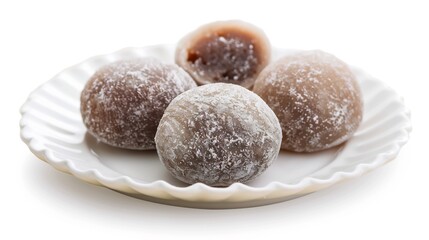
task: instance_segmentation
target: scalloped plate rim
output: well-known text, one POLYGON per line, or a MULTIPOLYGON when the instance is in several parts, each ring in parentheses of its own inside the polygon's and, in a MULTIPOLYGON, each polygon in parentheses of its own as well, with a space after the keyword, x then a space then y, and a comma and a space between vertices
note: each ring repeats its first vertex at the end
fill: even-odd
MULTIPOLYGON (((80 66, 95 59, 103 58, 123 52, 129 52, 138 51, 138 49, 159 47, 164 45, 153 45, 145 47, 127 47, 111 53, 94 56, 72 66, 64 69, 49 80, 32 91, 27 99, 20 109, 21 117, 20 126, 21 132, 21 138, 33 154, 54 167, 58 170, 68 173, 80 179, 90 183, 107 187, 128 194, 142 194, 146 196, 163 199, 175 199, 192 202, 193 201, 183 197, 176 197, 184 192, 202 194, 206 192, 220 194, 227 198, 238 191, 269 194, 273 191, 281 191, 286 194, 279 198, 295 195, 302 195, 323 189, 347 179, 354 178, 364 174, 385 164, 395 158, 404 144, 408 141, 410 133, 412 129, 410 119, 410 111, 405 105, 403 99, 392 89, 385 84, 375 79, 356 67, 352 67, 354 71, 361 71, 372 81, 377 81, 394 92, 403 106, 404 110, 402 114, 408 121, 401 126, 401 135, 394 140, 389 146, 389 151, 378 153, 373 157, 373 161, 369 163, 358 163, 352 171, 338 171, 333 174, 327 179, 320 179, 312 177, 305 177, 295 184, 288 184, 277 181, 273 181, 267 184, 263 187, 255 187, 240 183, 236 183, 224 188, 211 187, 202 183, 198 183, 183 187, 175 186, 163 180, 158 180, 148 183, 143 183, 132 180, 134 178, 124 175, 114 179, 110 179, 102 174, 97 168, 82 171, 75 167, 74 162, 56 157, 50 149, 37 139, 37 135, 23 121, 28 111, 24 108, 31 102, 34 95, 47 84, 63 73, 80 66), (148 193, 148 190, 155 188, 161 187, 163 191, 169 194, 169 197, 161 197, 157 194, 148 193), (131 191, 125 191, 115 186, 120 181, 125 182, 131 191), (309 187, 312 187, 311 191, 305 192, 309 187)), ((246 199, 249 201, 261 199, 260 197, 246 199)), ((299 51, 292 48, 290 51, 299 51)), ((213 202, 209 200, 205 202, 213 202)))

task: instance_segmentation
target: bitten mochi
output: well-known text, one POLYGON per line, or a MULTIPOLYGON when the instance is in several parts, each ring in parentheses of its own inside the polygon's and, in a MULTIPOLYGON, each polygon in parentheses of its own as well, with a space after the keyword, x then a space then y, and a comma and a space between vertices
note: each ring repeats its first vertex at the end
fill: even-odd
POLYGON ((212 186, 227 186, 236 182, 247 182, 255 178, 267 169, 278 156, 281 142, 281 130, 279 122, 274 113, 260 97, 245 88, 236 85, 223 83, 205 85, 192 89, 176 97, 167 108, 160 122, 155 139, 159 157, 164 165, 173 176, 182 181, 191 184, 199 182, 212 186))
POLYGON ((81 112, 84 123, 90 134, 100 141, 109 145, 122 148, 143 150, 155 148, 154 138, 158 124, 166 108, 173 98, 183 92, 196 86, 195 81, 183 70, 174 64, 165 64, 153 58, 144 58, 131 60, 115 62, 99 69, 87 82, 81 94, 81 112))
POLYGON ((269 62, 271 55, 271 49, 269 41, 264 32, 255 26, 241 21, 234 20, 230 21, 220 21, 207 24, 190 33, 181 40, 178 44, 175 55, 176 63, 187 71, 200 84, 217 83, 221 82, 237 84, 247 88, 253 86, 255 79, 260 72, 269 62))
POLYGON ((341 144, 350 138, 358 127, 362 119, 363 106, 360 88, 354 75, 345 63, 332 55, 318 50, 305 51, 279 59, 263 70, 256 81, 253 90, 257 94, 271 107, 279 119, 283 132, 282 149, 300 152, 312 152, 326 149, 341 144))

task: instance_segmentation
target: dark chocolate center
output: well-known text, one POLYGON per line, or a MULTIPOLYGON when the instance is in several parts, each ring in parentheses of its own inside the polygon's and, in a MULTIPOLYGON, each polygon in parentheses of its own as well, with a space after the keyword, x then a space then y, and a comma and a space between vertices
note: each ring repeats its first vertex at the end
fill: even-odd
POLYGON ((252 37, 245 33, 229 32, 227 33, 218 33, 212 36, 203 38, 196 42, 191 49, 188 50, 187 61, 193 64, 194 70, 195 73, 212 81, 217 82, 237 83, 245 80, 250 77, 252 77, 256 74, 259 61, 259 58, 257 48, 252 37))

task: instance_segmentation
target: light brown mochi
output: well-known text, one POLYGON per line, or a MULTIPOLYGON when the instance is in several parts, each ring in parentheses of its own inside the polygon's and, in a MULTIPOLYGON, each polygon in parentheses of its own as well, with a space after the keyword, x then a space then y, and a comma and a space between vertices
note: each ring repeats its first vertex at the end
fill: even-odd
POLYGON ((165 64, 155 59, 149 58, 115 62, 99 69, 88 81, 81 94, 81 112, 84 123, 90 134, 103 143, 122 148, 143 150, 148 149, 155 149, 154 138, 158 124, 166 108, 173 98, 183 92, 197 86, 192 79, 184 70, 173 64, 165 64))
POLYGON ((233 84, 218 83, 206 85, 192 89, 176 97, 167 108, 162 118, 155 138, 158 154, 162 162, 171 174, 181 181, 191 184, 200 182, 212 186, 227 186, 236 182, 247 182, 255 178, 264 172, 278 156, 281 142, 281 129, 277 118, 273 112, 261 98, 245 88, 233 84))
POLYGON ((176 63, 183 68, 200 84, 217 83, 222 82, 236 84, 248 88, 252 86, 257 76, 260 72, 269 62, 271 55, 271 49, 269 41, 264 32, 255 26, 245 22, 235 20, 231 21, 220 21, 211 23, 204 25, 187 35, 178 43, 175 56, 176 63))
POLYGON ((293 55, 284 57, 273 63, 263 70, 256 81, 253 90, 257 94, 270 106, 279 119, 283 131, 282 149, 300 152, 313 152, 329 148, 340 144, 351 138, 361 122, 363 109, 360 89, 356 79, 347 64, 330 54, 320 51, 305 51, 293 55))

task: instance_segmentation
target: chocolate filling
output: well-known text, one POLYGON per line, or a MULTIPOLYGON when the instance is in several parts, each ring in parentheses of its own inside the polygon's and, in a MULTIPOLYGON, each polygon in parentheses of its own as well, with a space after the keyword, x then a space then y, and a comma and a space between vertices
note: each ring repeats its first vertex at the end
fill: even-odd
POLYGON ((238 83, 256 75, 258 70, 258 65, 261 59, 260 52, 253 36, 247 33, 235 31, 230 31, 228 32, 219 32, 208 37, 203 37, 200 39, 188 50, 187 61, 192 64, 194 70, 197 74, 211 79, 216 82, 238 83))

